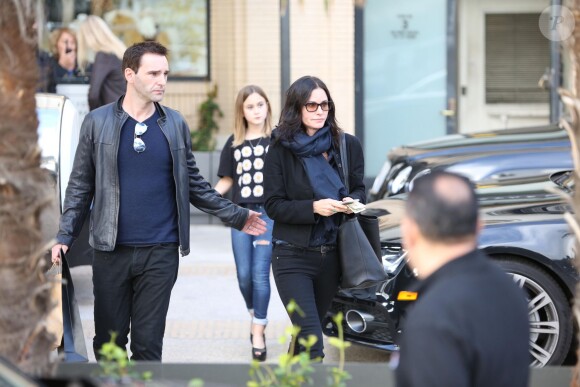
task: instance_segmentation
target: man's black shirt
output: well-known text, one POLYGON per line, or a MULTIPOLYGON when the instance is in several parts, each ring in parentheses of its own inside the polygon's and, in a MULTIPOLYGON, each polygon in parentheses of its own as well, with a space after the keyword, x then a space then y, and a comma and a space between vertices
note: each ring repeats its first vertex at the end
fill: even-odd
POLYGON ((527 386, 529 371, 529 327, 527 303, 523 291, 517 287, 513 280, 480 251, 474 250, 468 254, 449 262, 423 281, 419 288, 419 299, 410 309, 401 340, 400 362, 396 372, 398 386, 479 386, 510 387, 527 386))

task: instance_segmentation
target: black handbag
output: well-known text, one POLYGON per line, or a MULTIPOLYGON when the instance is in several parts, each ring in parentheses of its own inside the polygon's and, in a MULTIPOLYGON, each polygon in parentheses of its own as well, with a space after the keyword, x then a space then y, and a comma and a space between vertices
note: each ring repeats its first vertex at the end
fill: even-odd
POLYGON ((65 254, 61 251, 62 273, 63 282, 62 289, 63 331, 63 339, 58 353, 64 353, 64 362, 88 362, 88 356, 79 308, 75 295, 74 285, 65 254))
MULTIPOLYGON (((342 271, 342 275, 340 287, 344 289, 363 289, 375 286, 379 283, 385 281, 387 277, 382 264, 379 230, 377 217, 360 213, 355 215, 344 215, 338 231, 338 250, 342 271)), ((345 186, 349 192, 348 163, 345 135, 341 134, 340 153, 345 186)))

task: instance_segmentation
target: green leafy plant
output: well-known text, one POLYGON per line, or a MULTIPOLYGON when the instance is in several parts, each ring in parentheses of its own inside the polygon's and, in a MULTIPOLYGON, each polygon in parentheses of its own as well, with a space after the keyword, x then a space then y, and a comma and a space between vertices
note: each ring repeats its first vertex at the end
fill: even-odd
POLYGON ((343 320, 343 315, 341 311, 332 317, 337 328, 338 336, 329 338, 329 344, 335 347, 339 350, 339 362, 338 367, 332 367, 330 371, 329 381, 329 385, 335 387, 345 387, 347 380, 351 379, 350 374, 344 369, 345 361, 345 352, 346 348, 350 347, 351 343, 345 341, 342 322, 343 320))
POLYGON ((206 100, 200 104, 199 111, 199 118, 197 130, 191 132, 192 149, 199 151, 211 151, 215 149, 215 143, 214 134, 219 128, 216 119, 219 117, 223 117, 223 113, 216 101, 218 90, 217 85, 214 85, 212 89, 208 91, 206 100))
POLYGON ((204 384, 203 380, 198 378, 193 378, 195 379, 190 380, 188 384, 188 387, 203 387, 204 385, 204 384))
POLYGON ((130 382, 135 379, 147 381, 152 379, 152 372, 145 372, 140 376, 132 371, 133 364, 131 360, 128 358, 126 350, 117 345, 116 342, 117 333, 112 331, 110 341, 104 344, 99 351, 101 357, 98 361, 100 368, 100 372, 99 376, 111 382, 121 384, 130 382))
MULTIPOLYGON (((144 382, 151 382, 154 374, 150 371, 143 371, 140 375, 132 370, 134 363, 128 358, 126 350, 116 344, 117 333, 112 331, 110 341, 104 344, 99 351, 101 358, 98 362, 100 369, 100 373, 96 375, 106 380, 106 385, 132 385, 135 381, 144 382)), ((204 383, 202 379, 194 378, 188 382, 188 387, 203 387, 204 383)))
MULTIPOLYGON (((320 358, 310 359, 310 350, 317 340, 317 336, 311 335, 306 338, 297 339, 300 329, 296 326, 291 326, 285 330, 286 335, 279 339, 281 344, 285 343, 288 336, 292 337, 289 351, 279 357, 277 366, 273 368, 256 361, 252 362, 249 374, 251 380, 246 383, 248 387, 287 386, 292 387, 307 384, 313 384, 312 375, 315 371, 313 364, 320 361, 320 358), (298 343, 306 349, 298 354, 294 355, 294 350, 298 343)), ((350 374, 344 370, 345 357, 344 353, 346 348, 351 344, 344 341, 342 326, 342 312, 332 318, 338 327, 338 337, 328 339, 329 343, 338 349, 340 354, 339 366, 330 368, 330 373, 327 386, 340 387, 346 386, 346 380, 350 379, 350 374)), ((292 299, 286 308, 290 314, 296 313, 304 317, 304 312, 292 299)))

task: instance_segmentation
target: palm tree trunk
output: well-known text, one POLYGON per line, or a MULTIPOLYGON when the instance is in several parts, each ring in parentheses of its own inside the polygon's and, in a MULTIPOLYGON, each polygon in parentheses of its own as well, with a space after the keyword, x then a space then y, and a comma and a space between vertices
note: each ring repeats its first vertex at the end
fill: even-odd
POLYGON ((1 0, 0 5, 0 28, 2 32, 0 40, 0 355, 28 373, 37 376, 49 373, 50 337, 44 326, 45 317, 51 308, 49 287, 44 276, 45 266, 44 252, 47 248, 41 234, 41 214, 54 195, 50 193, 48 175, 40 169, 40 151, 37 144, 37 128, 38 124, 35 107, 35 92, 38 75, 36 56, 36 34, 34 30, 36 0, 1 0))

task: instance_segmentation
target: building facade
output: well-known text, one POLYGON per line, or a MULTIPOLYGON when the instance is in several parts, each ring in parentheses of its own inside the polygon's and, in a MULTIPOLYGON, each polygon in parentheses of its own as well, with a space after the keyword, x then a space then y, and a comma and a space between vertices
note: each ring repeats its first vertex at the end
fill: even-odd
MULTIPOLYGON (((378 173, 390 148, 400 145, 452 133, 546 124, 555 113, 550 104, 550 88, 560 84, 560 70, 552 54, 559 49, 541 34, 538 23, 541 12, 557 0, 422 0, 410 1, 358 0, 195 0, 188 2, 173 0, 47 0, 51 7, 61 9, 60 22, 73 22, 82 4, 92 4, 85 12, 102 12, 112 24, 111 12, 117 17, 132 17, 146 30, 144 20, 152 19, 156 38, 167 41, 173 53, 170 64, 173 75, 168 85, 165 103, 181 111, 188 121, 192 130, 196 129, 199 104, 214 85, 218 87, 217 102, 225 115, 219 119, 218 148, 222 146, 232 130, 236 92, 244 85, 256 84, 264 88, 270 99, 275 123, 278 119, 285 91, 294 80, 304 75, 314 75, 323 79, 331 91, 340 124, 347 132, 354 133, 363 140, 366 162, 366 174, 369 179, 378 173)), ((127 35, 127 28, 122 27, 119 33, 127 35)))

